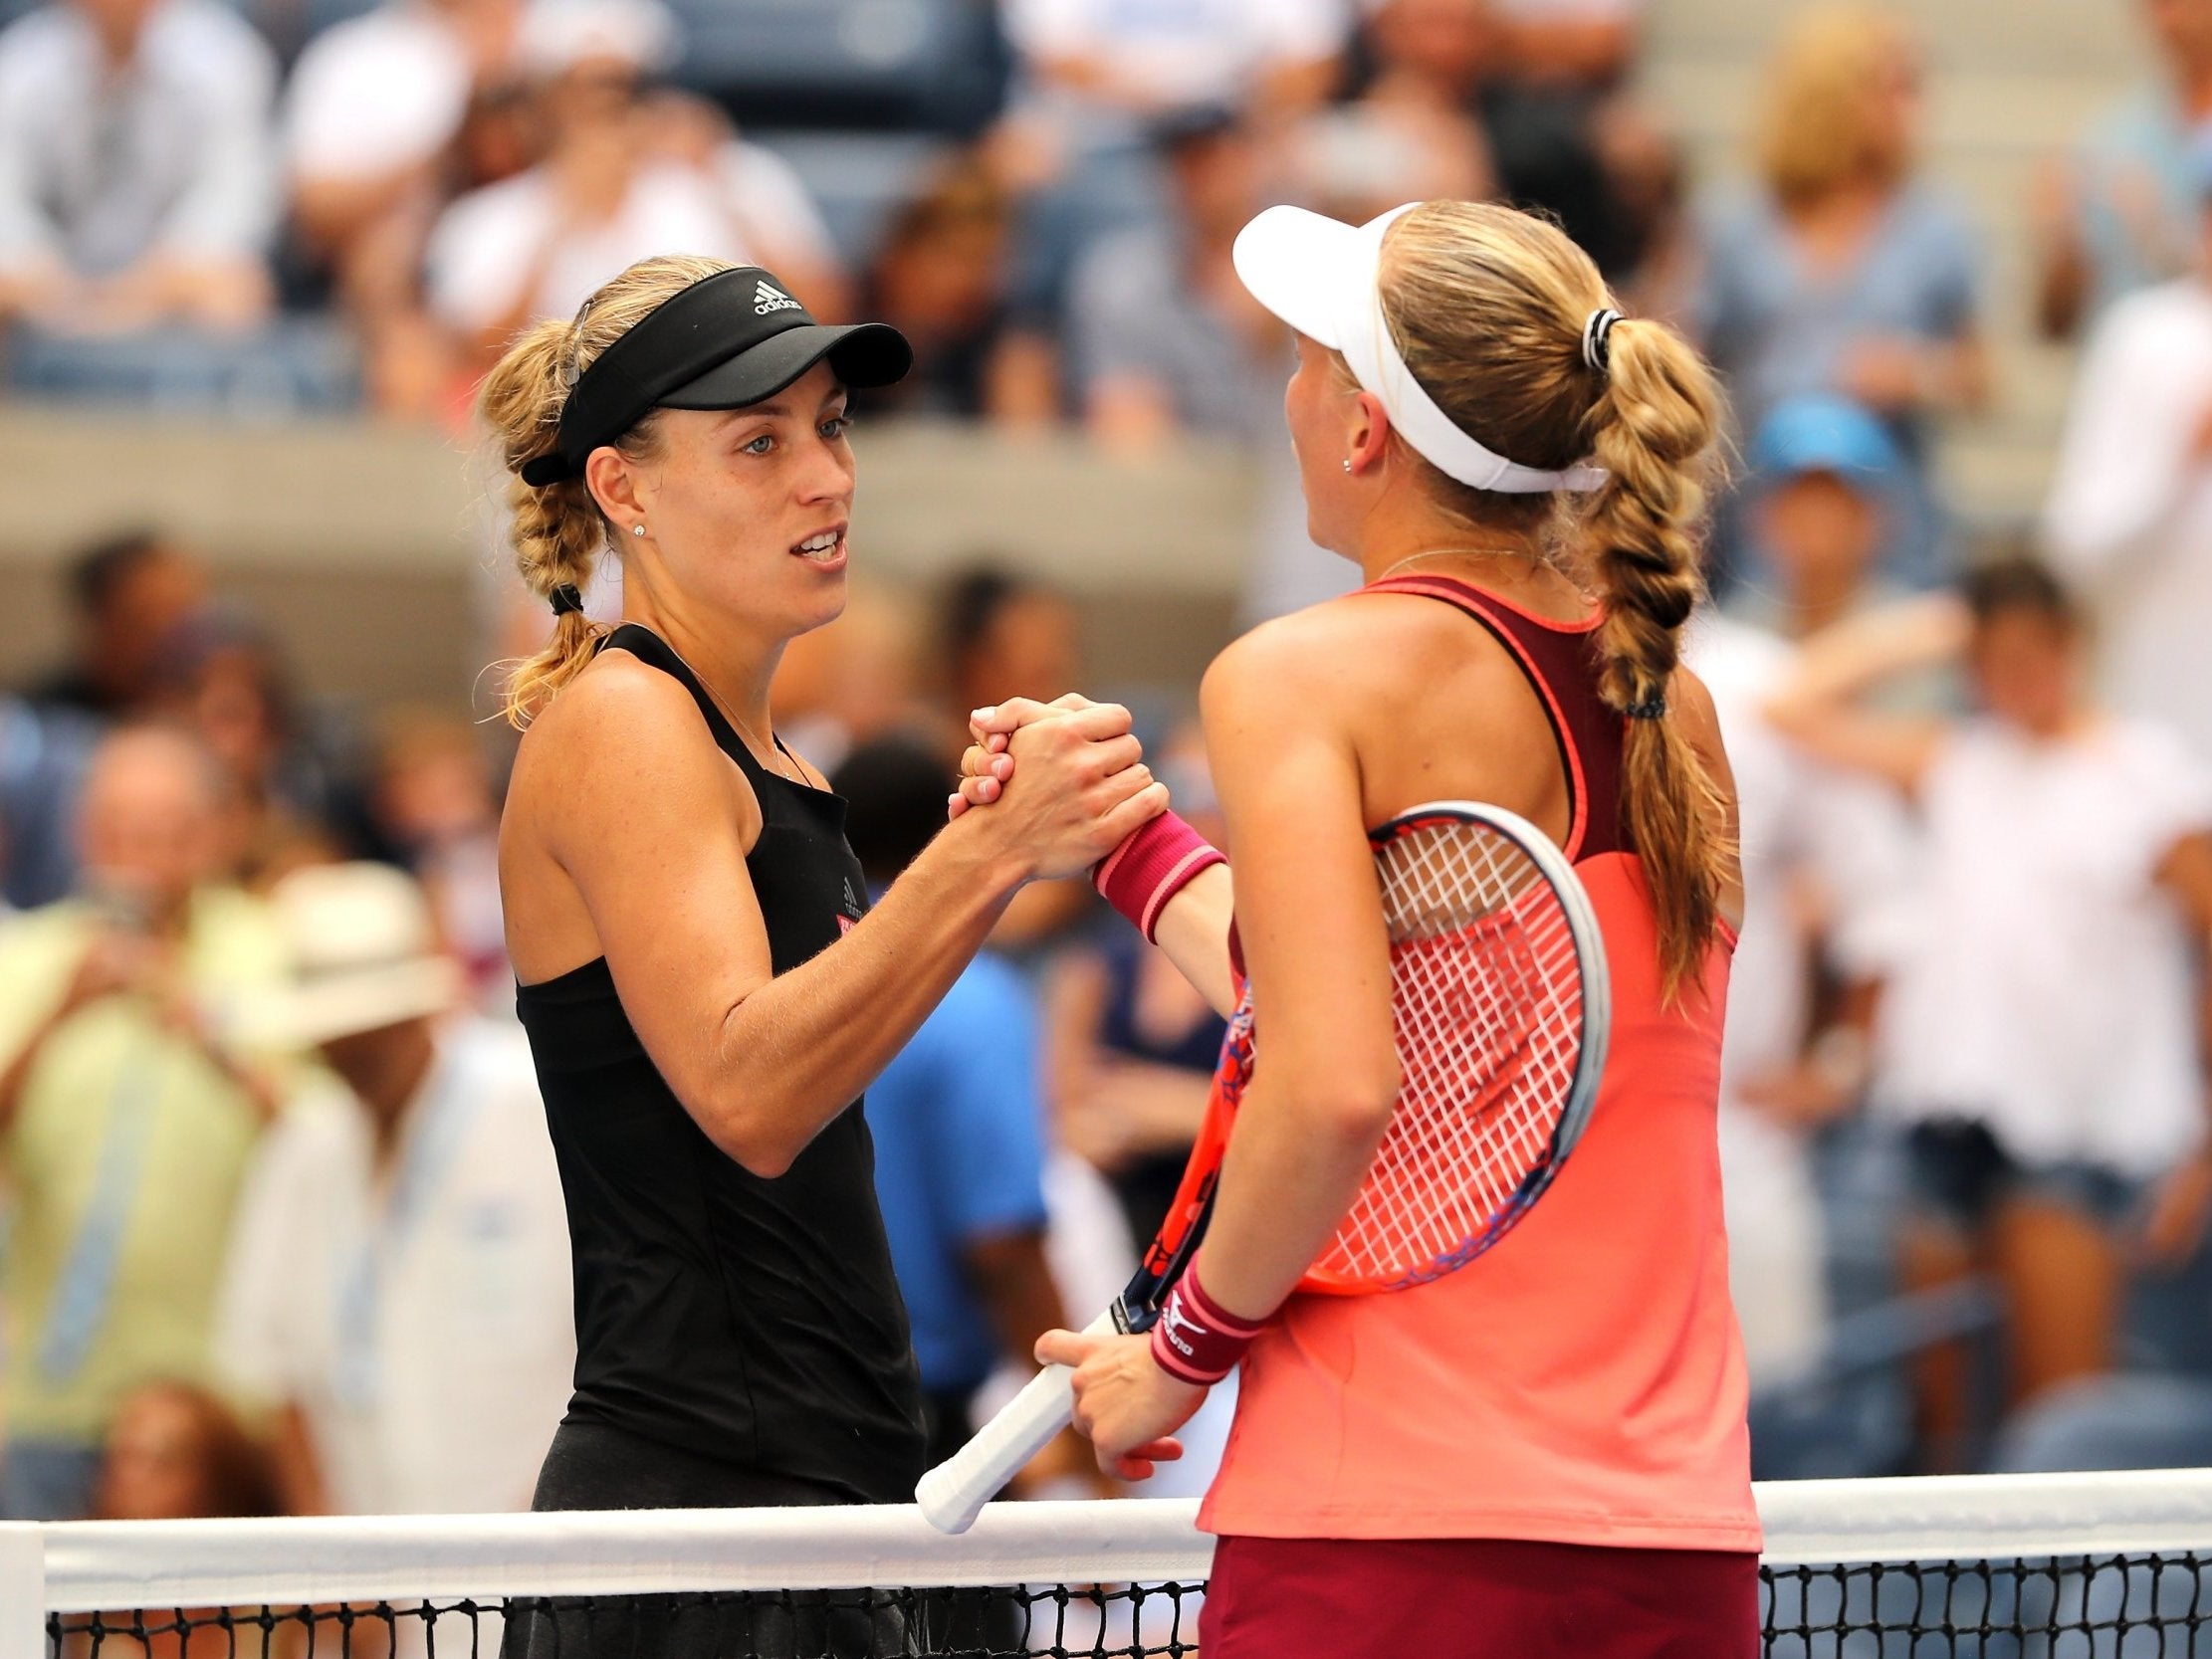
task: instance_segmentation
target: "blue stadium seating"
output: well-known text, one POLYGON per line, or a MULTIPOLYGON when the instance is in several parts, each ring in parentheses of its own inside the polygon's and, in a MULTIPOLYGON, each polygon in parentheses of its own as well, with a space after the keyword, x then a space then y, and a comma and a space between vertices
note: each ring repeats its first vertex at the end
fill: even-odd
POLYGON ((1004 87, 1005 57, 992 0, 672 0, 686 30, 687 48, 680 79, 727 102, 742 119, 757 125, 973 131, 995 112, 1004 87))
MULTIPOLYGON (((678 79, 725 102, 750 125, 973 132, 995 113, 1003 93, 1008 63, 993 0, 668 0, 682 22, 688 49, 678 79)), ((228 0, 260 27, 288 62, 314 34, 372 8, 379 0, 228 0)), ((0 0, 0 25, 32 9, 41 0, 0 0)))

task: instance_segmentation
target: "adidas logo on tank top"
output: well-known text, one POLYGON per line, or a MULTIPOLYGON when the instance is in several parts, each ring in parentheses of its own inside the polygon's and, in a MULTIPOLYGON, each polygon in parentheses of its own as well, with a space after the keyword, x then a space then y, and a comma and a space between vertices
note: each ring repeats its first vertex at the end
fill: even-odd
POLYGON ((755 310, 757 314, 766 314, 782 310, 801 310, 799 303, 765 280, 758 283, 755 310))

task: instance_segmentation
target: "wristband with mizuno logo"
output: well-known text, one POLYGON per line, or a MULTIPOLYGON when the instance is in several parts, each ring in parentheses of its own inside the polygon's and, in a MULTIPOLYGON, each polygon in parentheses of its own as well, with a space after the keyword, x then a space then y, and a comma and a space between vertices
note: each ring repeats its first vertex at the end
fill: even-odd
POLYGON ((1211 1386, 1233 1370, 1265 1323, 1245 1320, 1228 1313, 1207 1296, 1193 1271, 1187 1271, 1173 1288, 1151 1332, 1152 1353, 1163 1369, 1180 1380, 1199 1386, 1211 1386))

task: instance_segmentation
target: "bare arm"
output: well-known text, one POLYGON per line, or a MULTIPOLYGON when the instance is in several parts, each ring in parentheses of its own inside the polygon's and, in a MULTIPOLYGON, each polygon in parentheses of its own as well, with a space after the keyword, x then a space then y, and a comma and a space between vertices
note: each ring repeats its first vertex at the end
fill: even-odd
POLYGON ((296 1401, 288 1401, 279 1410, 271 1439, 271 1453, 279 1493, 286 1513, 295 1516, 315 1516, 331 1514, 329 1495, 305 1412, 296 1401))
POLYGON ((1213 1008, 1225 1018, 1234 1012, 1236 1001, 1228 948, 1228 935, 1235 903, 1235 890, 1229 866, 1219 864, 1189 882, 1163 909, 1155 926, 1155 942, 1213 1008))
POLYGON ((963 1261, 1006 1352, 1025 1356, 1043 1333, 1066 1324, 1065 1312, 1045 1259, 1041 1233, 1033 1230, 970 1239, 963 1249, 963 1261))
MULTIPOLYGON (((1367 839, 1357 754, 1338 714, 1348 700, 1331 682, 1342 666, 1296 653, 1264 629, 1233 644, 1209 671, 1202 700, 1209 751, 1239 862, 1244 954, 1263 1038, 1227 1149, 1210 1230, 1193 1270, 1213 1300, 1232 1315, 1266 1316, 1290 1294, 1353 1202, 1395 1107, 1400 1077, 1391 1021, 1389 951, 1378 881, 1367 839)), ((1156 1362, 1146 1339, 1055 1332, 1038 1345, 1038 1358, 1075 1366, 1076 1424, 1092 1439, 1101 1467, 1130 1479, 1147 1478, 1158 1461, 1182 1455, 1171 1435, 1202 1403, 1206 1391, 1174 1378, 1156 1362)))
MULTIPOLYGON (((1187 884, 1162 911, 1154 926, 1154 941, 1217 1012, 1225 1018, 1234 1012, 1237 999, 1230 969, 1228 933, 1234 911, 1234 888, 1227 865, 1211 868, 1187 884)), ((1088 704, 1072 694, 1048 706, 1018 697, 977 714, 989 717, 971 726, 977 741, 963 756, 961 792, 949 800, 951 815, 956 819, 970 808, 995 802, 1015 768, 1003 745, 1025 726, 1088 704)))
POLYGON ((1358 757, 1336 715, 1347 700, 1331 687, 1332 664, 1312 662, 1261 633, 1237 642, 1209 671, 1202 704, 1209 752, 1238 860, 1242 942, 1255 1008, 1261 1009, 1266 1036, 1231 1139, 1200 1272, 1210 1294, 1230 1313, 1264 1316, 1286 1299, 1349 1209, 1390 1120, 1400 1080, 1390 1010, 1391 972, 1378 881, 1365 830, 1358 757))
POLYGON ((1985 407, 1992 389, 1989 352, 1978 334, 1969 329, 1950 339, 1930 340, 1901 336, 1877 336, 1862 341, 1847 353, 1840 372, 1843 389, 1870 407, 1882 412, 1969 412, 1985 407))
POLYGON ((431 165, 421 161, 414 161, 378 174, 296 174, 290 179, 291 215, 307 243, 325 258, 340 258, 347 246, 378 220, 403 206, 411 195, 428 187, 431 165))
POLYGON ((2039 164, 2033 181, 2029 214, 2034 268, 2033 286, 2035 323, 2043 338, 2060 343, 2071 339, 2080 327, 2094 275, 2080 227, 2079 184, 2069 160, 2053 155, 2039 164))
MULTIPOLYGON (((1357 758, 1333 712, 1346 701, 1330 688, 1330 665, 1314 663, 1261 632, 1230 646, 1206 677, 1203 709, 1209 749, 1239 863, 1234 890, 1223 872, 1208 872, 1163 912, 1159 942, 1200 989, 1225 990, 1227 921, 1232 894, 1242 895, 1244 950, 1256 1005, 1265 1009, 1266 1054, 1245 1096, 1204 1258, 1208 1288, 1230 1312, 1270 1311, 1288 1294, 1348 1209, 1389 1120, 1399 1078, 1390 1017, 1388 948, 1374 864, 1364 829, 1357 758)), ((970 750, 964 792, 995 780, 1010 791, 1019 768, 982 750, 970 750)), ((1008 704, 992 711, 984 732, 1027 719, 1016 732, 1052 724, 1049 709, 1008 704)))
POLYGON ((1100 377, 1087 394, 1085 416, 1089 436, 1100 445, 1122 455, 1151 453, 1165 446, 1178 430, 1178 420, 1169 390, 1153 377, 1133 372, 1122 372, 1100 377))
POLYGON ((1963 608, 1947 597, 1911 601, 1848 621, 1824 632, 1807 645, 1789 682, 1766 707, 1767 717, 1780 731, 1823 760, 1883 779, 1904 792, 1916 792, 1944 742, 1946 727, 1940 720, 1882 714, 1860 706, 1859 699, 1871 688, 1896 675, 1943 661, 1962 648, 1968 626, 1963 608))
POLYGON ((1013 892, 1027 880, 1084 866, 1164 805, 1165 793, 1139 764, 1126 711, 1101 706, 1021 735, 1017 747, 1030 775, 1008 787, 999 810, 948 828, 849 935, 789 973, 774 975, 766 928, 745 862, 743 781, 705 732, 680 688, 629 675, 580 680, 554 708, 564 726, 560 781, 544 834, 546 849, 576 887, 637 1034, 676 1096, 720 1146, 759 1175, 778 1175, 901 1048, 973 956, 1013 892))

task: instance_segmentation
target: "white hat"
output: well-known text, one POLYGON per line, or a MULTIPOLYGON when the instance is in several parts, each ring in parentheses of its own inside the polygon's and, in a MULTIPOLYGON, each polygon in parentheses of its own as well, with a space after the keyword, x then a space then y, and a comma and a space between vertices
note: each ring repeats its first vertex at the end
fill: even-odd
POLYGON ((1233 263, 1241 282, 1259 303, 1294 329, 1344 356, 1359 384, 1379 399, 1393 427, 1414 449, 1449 477, 1472 488, 1508 494, 1593 491, 1605 484, 1605 470, 1585 465, 1552 472, 1523 466, 1496 454, 1472 438, 1436 404, 1403 361, 1384 314, 1378 284, 1381 250, 1389 225, 1420 204, 1406 204, 1356 228, 1298 207, 1272 206, 1250 222, 1234 242, 1233 263))
POLYGON ((281 879, 269 899, 293 962, 293 984, 249 1001, 240 1011, 238 1036, 266 1044, 304 1047, 447 1011, 456 1005, 463 989, 459 966, 439 949, 429 906, 420 887, 409 875, 387 865, 359 862, 303 868, 281 879))
POLYGON ((680 57, 681 29, 674 14, 657 0, 535 0, 523 17, 517 51, 518 64, 533 76, 552 77, 592 59, 614 59, 633 65, 643 73, 660 73, 673 67, 680 57))

